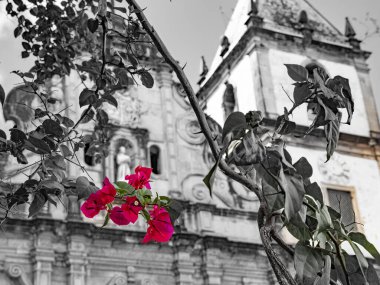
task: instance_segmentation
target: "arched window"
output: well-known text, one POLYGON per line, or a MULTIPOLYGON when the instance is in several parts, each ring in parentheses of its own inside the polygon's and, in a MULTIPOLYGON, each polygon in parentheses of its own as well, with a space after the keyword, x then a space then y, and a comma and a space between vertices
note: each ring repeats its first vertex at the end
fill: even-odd
POLYGON ((151 171, 155 174, 161 174, 161 168, 160 153, 160 149, 157 145, 153 145, 149 147, 150 163, 151 167, 153 170, 151 171))

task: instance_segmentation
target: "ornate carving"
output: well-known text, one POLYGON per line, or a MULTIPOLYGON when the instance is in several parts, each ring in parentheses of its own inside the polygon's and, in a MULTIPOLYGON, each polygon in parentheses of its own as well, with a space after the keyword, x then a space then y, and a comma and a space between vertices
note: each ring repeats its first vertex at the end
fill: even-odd
POLYGON ((138 127, 140 120, 142 111, 141 110, 141 103, 137 95, 137 91, 135 87, 134 87, 129 90, 123 89, 125 90, 120 90, 116 91, 113 95, 118 102, 118 106, 117 108, 109 104, 104 104, 103 109, 108 113, 109 119, 112 124, 134 128, 138 127))
POLYGON ((8 276, 12 279, 17 280, 15 283, 21 285, 30 285, 31 283, 26 276, 26 275, 22 266, 17 264, 10 264, 6 272, 8 276))
POLYGON ((188 100, 182 84, 178 83, 174 82, 176 83, 173 83, 174 89, 173 96, 175 100, 181 107, 185 109, 189 109, 190 108, 190 104, 188 100))
POLYGON ((319 158, 318 165, 320 171, 324 181, 330 183, 342 185, 346 185, 350 183, 350 169, 349 164, 345 161, 343 157, 336 152, 329 161, 325 164, 325 156, 319 158))
POLYGON ((190 175, 183 180, 181 189, 182 188, 183 190, 185 199, 195 202, 205 203, 209 203, 211 202, 211 198, 209 194, 209 191, 206 186, 203 182, 202 179, 203 179, 203 175, 199 174, 193 174, 195 175, 190 175))
POLYGON ((201 144, 205 141, 205 137, 200 132, 199 134, 200 129, 199 124, 194 115, 192 114, 188 114, 186 115, 181 117, 177 119, 177 123, 176 125, 177 131, 180 137, 187 142, 191 144, 201 144))

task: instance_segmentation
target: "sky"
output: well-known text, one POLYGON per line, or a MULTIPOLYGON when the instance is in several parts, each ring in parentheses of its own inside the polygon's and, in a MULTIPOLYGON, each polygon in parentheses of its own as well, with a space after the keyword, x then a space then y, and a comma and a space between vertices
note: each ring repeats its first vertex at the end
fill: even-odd
MULTIPOLYGON (((205 56, 206 62, 210 65, 237 0, 138 0, 139 5, 146 8, 145 12, 153 25, 173 55, 182 65, 186 64, 185 71, 195 89, 200 69, 200 56, 205 56)), ((373 26, 367 21, 368 16, 375 18, 380 25, 380 0, 308 0, 340 30, 344 31, 345 16, 350 17, 359 39, 363 39, 366 30, 373 30, 373 26)), ((31 59, 23 60, 20 56, 21 49, 20 41, 13 38, 14 19, 10 19, 4 12, 5 1, 0 1, 0 82, 3 86, 7 94, 19 81, 16 75, 9 73, 13 70, 22 70, 31 65, 31 59)), ((379 110, 380 102, 380 35, 375 35, 364 40, 362 48, 373 52, 368 62, 371 69, 371 75, 374 92, 379 110)))

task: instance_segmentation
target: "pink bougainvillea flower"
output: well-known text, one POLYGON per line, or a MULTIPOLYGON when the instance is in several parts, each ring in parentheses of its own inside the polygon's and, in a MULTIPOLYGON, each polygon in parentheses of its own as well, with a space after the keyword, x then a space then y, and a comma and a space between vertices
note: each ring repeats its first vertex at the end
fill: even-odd
POLYGON ((146 243, 152 240, 159 242, 168 242, 174 233, 174 229, 172 224, 170 218, 169 214, 166 209, 155 205, 153 209, 150 212, 151 218, 148 222, 148 227, 147 232, 142 242, 146 243))
POLYGON ((96 192, 100 194, 99 195, 101 202, 105 205, 109 203, 113 202, 117 192, 115 188, 110 182, 108 178, 106 177, 103 182, 103 187, 99 190, 96 192))
POLYGON ((148 188, 146 189, 151 189, 149 182, 152 171, 152 168, 148 168, 140 166, 135 167, 135 174, 133 174, 125 176, 125 179, 129 181, 127 182, 136 189, 141 189, 144 187, 148 188))
POLYGON ((102 202, 100 198, 99 192, 95 192, 97 193, 92 193, 88 198, 83 204, 81 207, 81 210, 84 215, 88 218, 92 218, 98 214, 101 210, 105 210, 105 206, 102 202))
POLYGON ((116 224, 119 225, 128 225, 130 222, 126 213, 121 207, 117 206, 115 206, 110 212, 109 218, 116 224))
POLYGON ((138 213, 144 208, 135 196, 133 197, 127 197, 126 199, 126 203, 124 203, 121 207, 123 211, 124 211, 127 218, 131 223, 135 223, 136 222, 138 218, 138 213))

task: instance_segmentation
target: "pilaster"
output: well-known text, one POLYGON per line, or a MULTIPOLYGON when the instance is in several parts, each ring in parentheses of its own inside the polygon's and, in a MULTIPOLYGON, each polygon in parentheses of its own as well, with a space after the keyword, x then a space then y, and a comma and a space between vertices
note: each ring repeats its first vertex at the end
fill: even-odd
POLYGON ((87 252, 85 242, 86 237, 77 235, 79 236, 72 235, 69 239, 67 246, 66 262, 68 269, 68 276, 67 281, 68 279, 68 285, 86 285, 86 274, 87 256, 87 252))

